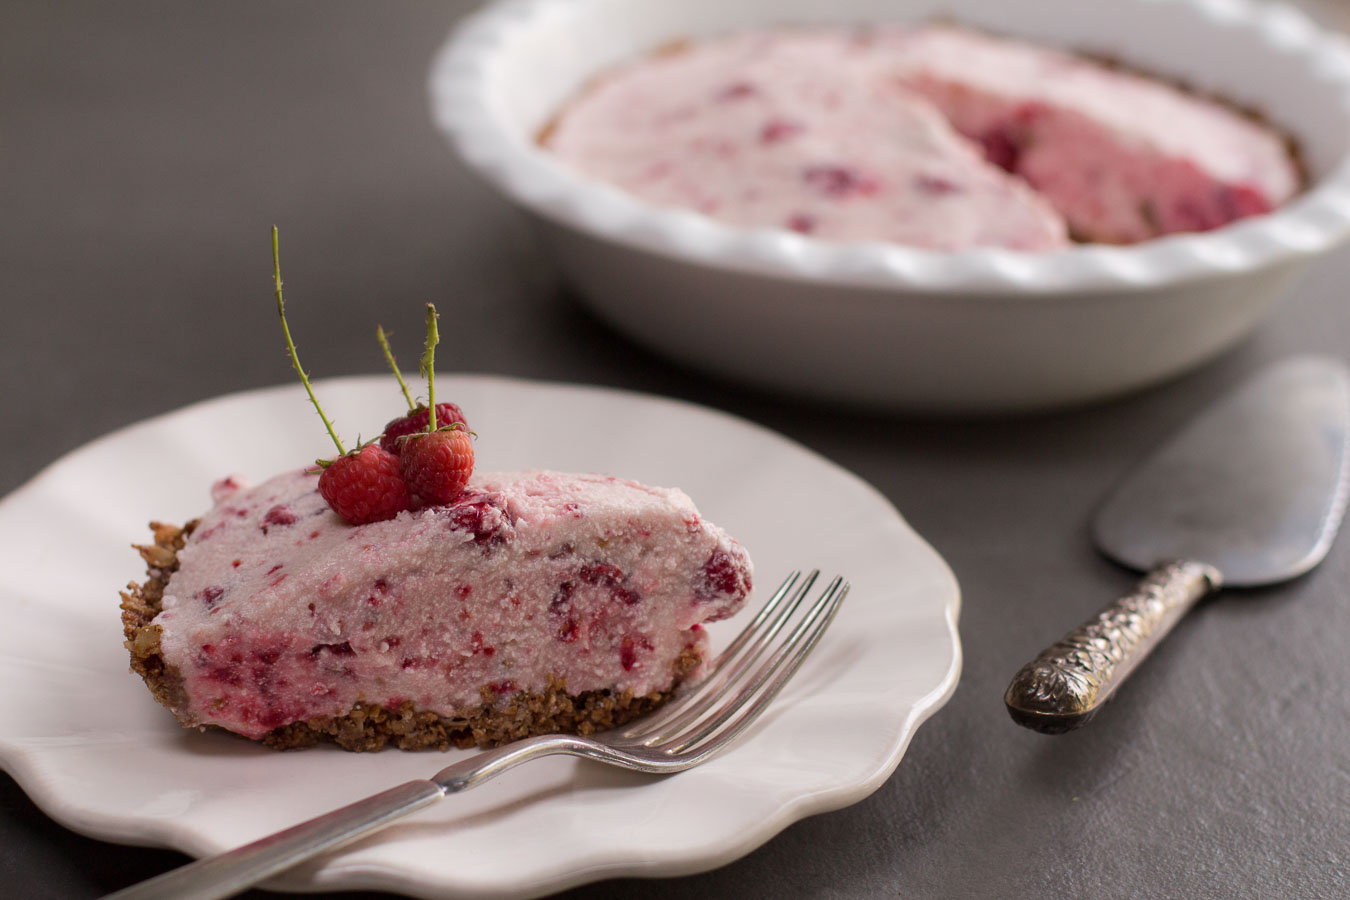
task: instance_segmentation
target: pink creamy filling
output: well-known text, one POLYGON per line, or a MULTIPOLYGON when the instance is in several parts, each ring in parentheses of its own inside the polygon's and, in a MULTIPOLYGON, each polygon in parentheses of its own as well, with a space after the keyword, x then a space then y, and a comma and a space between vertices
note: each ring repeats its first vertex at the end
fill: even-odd
POLYGON ((162 654, 181 674, 190 705, 184 717, 256 738, 281 725, 311 717, 342 715, 359 701, 395 708, 405 701, 448 717, 481 705, 484 685, 500 703, 519 691, 542 692, 551 677, 564 679, 570 692, 609 689, 641 695, 671 687, 673 662, 687 649, 707 643, 701 623, 734 614, 750 590, 751 568, 744 550, 717 527, 703 521, 685 494, 603 476, 536 472, 475 475, 461 501, 357 528, 341 522, 316 492, 316 475, 293 471, 251 488, 231 478, 214 490, 216 506, 200 520, 164 595, 162 654))
POLYGON ((1280 137, 1221 106, 1164 85, 1041 48, 942 26, 912 28, 889 26, 866 30, 796 29, 734 35, 637 61, 601 79, 560 117, 545 143, 575 168, 655 203, 694 209, 735 225, 780 227, 833 240, 882 240, 935 249, 999 246, 1023 250, 1050 250, 1067 244, 1067 230, 1088 241, 1131 242, 1175 231, 1203 230, 1274 208, 1297 191, 1300 176, 1280 137))
POLYGON ((1039 251, 1063 246, 1067 240, 1063 220, 1022 182, 984 161, 980 148, 957 134, 931 105, 874 72, 875 54, 869 43, 842 32, 788 31, 730 37, 637 62, 602 80, 563 115, 547 139, 548 146, 576 169, 658 204, 695 209, 733 225, 778 227, 833 240, 883 240, 936 249, 992 245, 1039 251))

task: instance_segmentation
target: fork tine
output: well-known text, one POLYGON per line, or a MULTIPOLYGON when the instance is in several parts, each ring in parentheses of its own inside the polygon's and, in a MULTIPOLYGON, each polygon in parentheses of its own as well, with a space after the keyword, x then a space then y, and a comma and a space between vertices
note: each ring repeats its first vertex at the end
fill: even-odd
POLYGON ((706 677, 681 697, 656 714, 639 721, 622 734, 623 739, 646 738, 646 742, 660 739, 660 731, 684 728, 690 721, 699 717, 727 692, 728 684, 762 653, 764 647, 781 629, 783 624, 793 613, 820 573, 816 570, 808 574, 802 586, 792 591, 801 572, 795 571, 789 575, 753 619, 723 651, 711 665, 706 677), (767 634, 761 637, 760 632, 767 628, 767 634), (780 610, 785 600, 790 601, 780 610))
POLYGON ((792 677, 830 624, 849 590, 849 584, 837 575, 768 662, 747 675, 751 682, 723 704, 714 716, 697 724, 696 731, 675 736, 665 743, 652 748, 671 755, 712 753, 734 738, 758 717, 792 677))

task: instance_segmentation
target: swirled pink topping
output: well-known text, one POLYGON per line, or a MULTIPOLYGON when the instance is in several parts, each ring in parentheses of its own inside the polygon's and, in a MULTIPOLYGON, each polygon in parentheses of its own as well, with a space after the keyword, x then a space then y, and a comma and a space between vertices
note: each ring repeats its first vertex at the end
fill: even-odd
POLYGON ((1176 231, 1204 230, 1275 208, 1299 189, 1300 175, 1280 135, 1219 104, 1150 80, 1048 49, 945 26, 784 29, 699 42, 631 63, 602 77, 561 114, 544 143, 576 169, 654 203, 692 209, 735 225, 783 228, 830 240, 881 240, 940 250, 991 246, 1045 251, 1066 245, 1069 231, 1082 240, 1125 243, 1176 231))
POLYGON ((791 31, 733 36, 638 61, 603 78, 561 116, 546 145, 584 174, 612 183, 654 203, 697 210, 730 224, 783 228, 830 240, 884 240, 938 250, 991 245, 1038 251, 1063 246, 1067 240, 1062 218, 1018 179, 985 162, 980 148, 955 132, 932 105, 876 72, 876 55, 869 45, 844 31, 791 31))

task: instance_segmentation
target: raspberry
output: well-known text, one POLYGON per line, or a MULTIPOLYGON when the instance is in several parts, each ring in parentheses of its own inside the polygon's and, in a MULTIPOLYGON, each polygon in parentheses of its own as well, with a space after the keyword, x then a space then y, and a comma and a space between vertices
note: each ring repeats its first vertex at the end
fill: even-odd
POLYGON ((986 158, 989 162, 1009 172, 1016 173, 1023 149, 1017 137, 1006 128, 995 127, 978 137, 978 141, 982 144, 986 158))
POLYGON ((410 489, 401 475, 399 457, 375 445, 366 445, 358 450, 340 457, 325 467, 319 479, 319 491, 332 509, 349 524, 360 525, 391 519, 401 511, 411 509, 410 489))
POLYGON ((410 435, 402 439, 401 472, 408 489, 425 505, 443 505, 454 501, 463 490, 473 470, 474 456, 471 438, 468 432, 458 427, 443 430, 410 435))
POLYGON ((732 556, 724 550, 718 549, 712 552, 702 567, 701 578, 695 589, 695 597, 698 602, 708 602, 722 595, 743 596, 749 592, 750 586, 749 576, 732 556))
MULTIPOLYGON (((401 453, 403 443, 399 440, 402 436, 427 431, 428 412, 424 405, 419 405, 405 416, 392 420, 385 426, 384 433, 380 440, 380 447, 397 455, 401 453)), ((461 409, 456 404, 446 402, 436 404, 437 420, 437 427, 442 428, 458 423, 462 429, 468 431, 468 424, 461 409)))
POLYGON ((725 101, 730 100, 742 99, 748 97, 753 96, 759 92, 753 84, 746 82, 736 82, 728 85, 717 93, 717 99, 725 101))
POLYGON ((803 170, 802 177, 809 186, 828 196, 840 198, 871 195, 877 193, 881 186, 876 179, 844 166, 823 165, 813 165, 803 170))
POLYGON ((912 178, 913 187, 921 193, 937 196, 959 193, 962 189, 960 185, 953 181, 944 177, 925 174, 918 174, 912 178))
POLYGON ((474 543, 487 549, 505 542, 502 521, 506 512, 487 495, 474 496, 461 494, 456 500, 448 516, 449 523, 451 528, 472 533, 474 543), (489 509, 497 512, 498 516, 489 516, 489 509))
POLYGON ((780 142, 803 132, 803 127, 798 123, 782 119, 772 119, 765 123, 760 132, 760 141, 764 144, 771 144, 780 142))
POLYGON ((260 528, 263 534, 267 535, 271 527, 278 526, 289 526, 299 521, 294 513, 285 505, 275 505, 266 512, 260 528))

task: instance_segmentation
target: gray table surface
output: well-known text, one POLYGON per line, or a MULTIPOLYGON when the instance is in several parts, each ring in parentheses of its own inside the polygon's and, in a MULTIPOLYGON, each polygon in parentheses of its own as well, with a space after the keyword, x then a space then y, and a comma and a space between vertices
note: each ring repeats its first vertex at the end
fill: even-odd
MULTIPOLYGON (((1090 549, 1084 521, 1103 488, 1198 408, 1265 362, 1300 350, 1350 356, 1350 251, 1323 259, 1258 333, 1218 360, 1166 386, 1081 411, 992 421, 925 421, 804 404, 709 379, 638 349, 590 316, 555 279, 521 218, 456 164, 429 121, 424 85, 430 56, 469 2, 241 2, 210 5, 133 1, 7 4, 0 11, 0 326, 0 494, 16 488, 56 457, 107 431, 203 398, 287 381, 286 359, 263 349, 274 336, 266 228, 281 225, 307 367, 325 375, 378 372, 365 331, 379 309, 435 299, 456 318, 456 369, 635 388, 722 407, 788 434, 871 481, 946 558, 962 583, 965 669, 952 701, 919 731, 893 777, 862 803, 797 823, 745 858, 712 872, 679 879, 611 882, 575 889, 574 896, 733 897, 1339 897, 1350 893, 1350 540, 1342 540, 1313 574, 1278 589, 1223 597, 1194 613, 1089 729, 1052 739, 1013 726, 1000 703, 1008 678, 1029 655, 1133 581, 1090 549)), ((179 853, 101 843, 54 825, 7 776, 0 776, 0 896, 90 898, 179 864, 179 853)))

